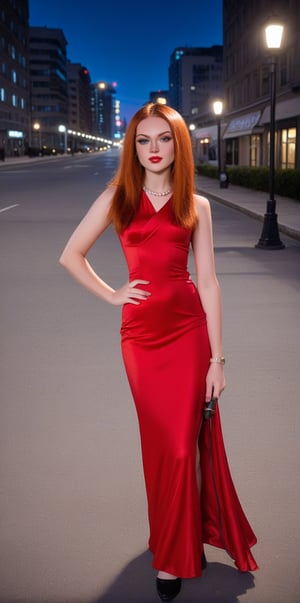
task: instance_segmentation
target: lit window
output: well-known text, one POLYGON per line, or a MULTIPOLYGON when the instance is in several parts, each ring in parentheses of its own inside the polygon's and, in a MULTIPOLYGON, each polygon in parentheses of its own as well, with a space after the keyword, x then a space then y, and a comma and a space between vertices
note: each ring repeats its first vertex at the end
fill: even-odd
POLYGON ((0 88, 0 101, 4 102, 5 100, 5 90, 4 88, 0 88))
POLYGON ((261 139, 260 135, 251 135, 250 140, 250 166, 254 167, 258 167, 260 164, 260 155, 261 143, 261 139))
POLYGON ((294 169, 296 164, 296 128, 290 128, 286 129, 281 129, 281 167, 284 169, 294 169))

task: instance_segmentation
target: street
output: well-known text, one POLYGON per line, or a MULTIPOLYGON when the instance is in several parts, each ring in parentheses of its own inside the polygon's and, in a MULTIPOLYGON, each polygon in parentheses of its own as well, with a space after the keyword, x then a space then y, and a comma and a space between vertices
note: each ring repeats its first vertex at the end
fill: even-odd
MULTIPOLYGON (((1 363, 0 452, 1 464, 0 603, 151 603, 159 600, 155 591, 155 572, 151 567, 151 556, 147 551, 148 528, 137 419, 122 363, 119 342, 121 309, 106 304, 81 288, 58 263, 58 258, 70 234, 116 170, 120 151, 112 150, 105 153, 57 158, 18 165, 1 166, 0 177, 1 320, 1 363)), ((208 569, 202 578, 184 581, 179 603, 300 603, 300 525, 299 516, 300 482, 299 328, 300 318, 300 242, 282 235, 285 250, 269 251, 254 248, 262 229, 259 221, 211 200, 217 271, 222 290, 227 387, 219 403, 227 452, 236 490, 259 541, 252 551, 261 569, 253 574, 241 574, 225 552, 207 546, 208 569)), ((113 287, 121 287, 128 275, 116 234, 110 227, 92 249, 88 257, 96 271, 113 287)))

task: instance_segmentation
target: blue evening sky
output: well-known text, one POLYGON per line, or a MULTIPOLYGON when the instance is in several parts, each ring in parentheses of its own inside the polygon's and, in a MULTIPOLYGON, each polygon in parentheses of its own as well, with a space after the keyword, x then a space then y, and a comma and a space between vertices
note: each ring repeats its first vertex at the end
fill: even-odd
POLYGON ((153 2, 138 0, 29 0, 29 21, 31 26, 44 26, 62 29, 68 43, 67 48, 68 59, 82 64, 89 69, 92 82, 103 80, 117 83, 117 97, 121 102, 121 117, 129 120, 137 109, 149 99, 149 92, 168 89, 168 71, 170 56, 175 48, 181 46, 210 46, 223 43, 222 18, 222 0, 188 0, 179 4, 174 0, 164 0, 153 2))

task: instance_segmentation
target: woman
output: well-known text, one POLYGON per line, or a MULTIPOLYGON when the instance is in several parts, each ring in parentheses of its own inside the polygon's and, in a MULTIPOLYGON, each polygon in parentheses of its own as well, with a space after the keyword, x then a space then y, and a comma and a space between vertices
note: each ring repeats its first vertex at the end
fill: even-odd
POLYGON ((160 104, 148 104, 141 108, 132 119, 127 130, 119 169, 113 181, 94 203, 67 243, 60 259, 61 264, 87 289, 110 304, 123 306, 121 334, 123 358, 139 421, 150 530, 149 547, 153 554, 153 567, 159 571, 156 581, 159 597, 165 601, 173 599, 180 591, 182 578, 200 576, 206 564, 203 548, 204 542, 226 549, 242 571, 255 570, 257 566, 249 549, 257 541, 241 507, 232 482, 223 443, 218 408, 211 420, 202 422, 204 404, 212 398, 218 399, 225 387, 224 360, 222 353, 221 294, 215 271, 210 207, 208 200, 194 193, 194 167, 189 133, 183 119, 175 110, 160 104), (97 239, 112 222, 118 234, 128 266, 130 280, 119 289, 114 290, 95 273, 85 257, 97 239), (193 249, 197 284, 193 283, 187 269, 190 245, 193 249))

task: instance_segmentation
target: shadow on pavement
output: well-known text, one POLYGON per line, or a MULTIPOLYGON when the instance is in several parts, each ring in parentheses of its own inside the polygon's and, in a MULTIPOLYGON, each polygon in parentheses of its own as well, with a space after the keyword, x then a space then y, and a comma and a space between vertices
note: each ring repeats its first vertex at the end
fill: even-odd
MULTIPOLYGON (((187 580, 183 581, 181 593, 177 599, 184 602, 195 603, 239 603, 238 597, 255 586, 253 574, 249 573, 242 573, 233 568, 221 563, 208 563, 208 567, 201 578, 187 580)), ((92 603, 124 603, 125 600, 131 603, 152 603, 159 600, 155 588, 155 572, 151 566, 151 554, 147 551, 129 563, 104 594, 92 603)))

